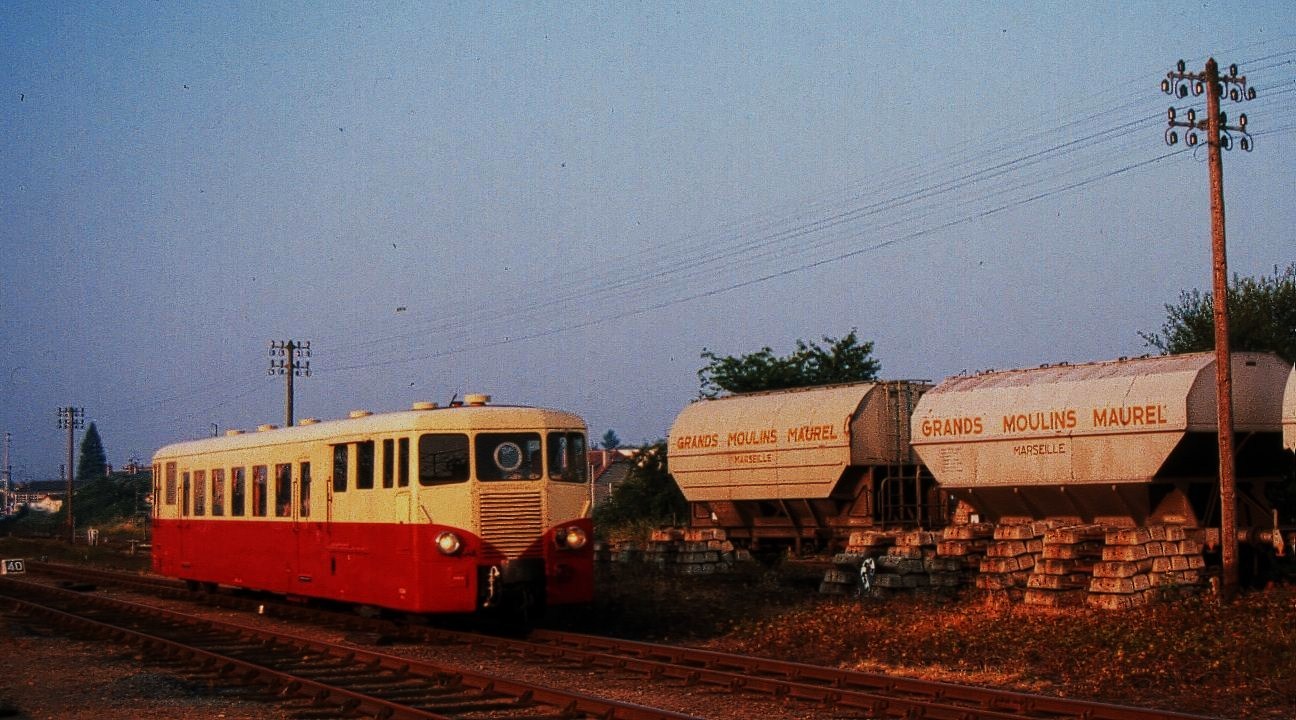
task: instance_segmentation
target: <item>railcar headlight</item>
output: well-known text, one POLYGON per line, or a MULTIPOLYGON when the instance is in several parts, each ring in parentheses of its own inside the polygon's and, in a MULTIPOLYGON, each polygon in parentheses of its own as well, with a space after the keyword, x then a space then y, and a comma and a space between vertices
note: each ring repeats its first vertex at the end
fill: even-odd
POLYGON ((588 541, 588 538, 584 530, 577 526, 572 526, 565 529, 560 535, 560 545, 570 549, 577 550, 585 546, 588 541))
POLYGON ((462 548, 462 543, 459 537, 455 533, 448 531, 444 531, 437 536, 436 543, 438 549, 443 555, 452 556, 458 554, 462 548))

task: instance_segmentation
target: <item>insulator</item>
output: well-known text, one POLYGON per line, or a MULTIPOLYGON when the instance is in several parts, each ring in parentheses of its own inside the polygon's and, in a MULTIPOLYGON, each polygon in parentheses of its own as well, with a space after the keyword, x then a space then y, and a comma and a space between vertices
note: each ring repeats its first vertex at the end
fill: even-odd
POLYGON ((1225 111, 1219 111, 1219 121, 1221 125, 1227 125, 1227 115, 1225 111))
POLYGON ((1188 88, 1186 83, 1180 83, 1177 90, 1178 97, 1183 98, 1188 95, 1188 88))
POLYGON ((268 375, 273 376, 275 375, 275 371, 274 368, 270 368, 269 370, 268 368, 268 375))
POLYGON ((1195 109, 1189 109, 1187 112, 1187 119, 1190 124, 1196 123, 1196 113, 1195 109))
POLYGON ((1243 137, 1240 142, 1240 145, 1243 151, 1249 152, 1253 149, 1253 144, 1248 137, 1243 137))
POLYGON ((1167 145, 1172 146, 1176 145, 1178 141, 1178 133, 1172 130, 1167 130, 1165 141, 1167 145))
POLYGON ((1231 77, 1236 77, 1238 73, 1238 66, 1235 64, 1231 64, 1229 68, 1229 73, 1231 77))
POLYGON ((1225 150, 1231 150, 1232 142, 1231 137, 1227 134, 1222 134, 1220 137, 1220 147, 1225 150))
POLYGON ((1180 73, 1184 72, 1186 68, 1185 61, 1181 59, 1177 63, 1177 68, 1180 73))
POLYGON ((1202 81, 1199 80, 1194 83, 1192 87, 1192 91, 1195 96, 1199 96, 1203 94, 1205 87, 1202 81))
POLYGON ((1246 96, 1247 100, 1253 100, 1256 96, 1256 89, 1252 87, 1247 89, 1246 96))
POLYGON ((1232 101, 1237 102, 1241 100, 1242 94, 1238 88, 1232 88, 1230 91, 1229 96, 1232 101))
POLYGON ((1175 107, 1169 107, 1167 113, 1167 117, 1169 122, 1173 123, 1175 121, 1177 113, 1175 107))
POLYGON ((1247 127, 1248 119, 1246 113, 1241 113, 1238 118, 1239 126, 1240 128, 1244 129, 1247 127))
POLYGON ((1186 138, 1187 144, 1191 147, 1195 147, 1198 141, 1197 134, 1194 132, 1188 134, 1186 138))
POLYGON ((1172 86, 1170 81, 1168 78, 1161 81, 1161 88, 1164 94, 1171 94, 1172 90, 1172 86))

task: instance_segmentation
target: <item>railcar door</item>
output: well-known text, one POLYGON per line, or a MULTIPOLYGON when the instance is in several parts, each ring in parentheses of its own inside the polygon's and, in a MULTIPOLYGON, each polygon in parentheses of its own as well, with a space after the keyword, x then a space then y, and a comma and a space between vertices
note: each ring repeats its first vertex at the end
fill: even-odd
POLYGON ((324 550, 319 524, 312 520, 312 495, 316 489, 312 476, 312 466, 308 456, 298 458, 293 486, 291 518, 297 576, 294 581, 305 592, 309 590, 319 577, 324 550))
POLYGON ((188 553, 188 548, 194 544, 186 542, 186 537, 191 531, 190 512, 191 490, 191 473, 187 468, 182 470, 180 474, 179 511, 177 515, 176 529, 174 543, 177 555, 181 576, 185 577, 191 567, 192 561, 188 553))

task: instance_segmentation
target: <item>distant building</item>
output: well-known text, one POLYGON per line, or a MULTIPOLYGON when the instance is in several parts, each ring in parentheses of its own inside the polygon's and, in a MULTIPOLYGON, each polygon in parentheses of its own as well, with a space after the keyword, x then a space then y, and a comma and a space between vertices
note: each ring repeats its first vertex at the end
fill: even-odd
POLYGON ((593 483, 593 502, 596 506, 606 501, 618 485, 625 480, 633 466, 634 455, 638 452, 638 448, 619 448, 614 450, 592 450, 588 453, 593 483))
POLYGON ((56 513, 61 509, 63 502, 62 498, 56 498, 42 494, 24 503, 27 508, 33 511, 48 513, 56 513))

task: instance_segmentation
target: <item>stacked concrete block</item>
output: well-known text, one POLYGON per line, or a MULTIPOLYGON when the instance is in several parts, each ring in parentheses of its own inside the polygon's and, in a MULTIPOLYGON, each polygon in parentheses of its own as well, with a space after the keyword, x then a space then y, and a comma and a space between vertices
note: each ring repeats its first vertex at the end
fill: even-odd
POLYGON ((690 575, 705 575, 732 570, 735 562, 739 559, 733 544, 726 539, 725 531, 718 529, 689 529, 669 528, 654 531, 644 552, 645 561, 666 571, 690 575))
POLYGON ((1184 529, 1178 526, 1155 525, 1146 527, 1115 530, 1107 533, 1101 561, 1094 566, 1088 601, 1092 607, 1116 610, 1144 605, 1166 592, 1195 591, 1202 586, 1204 564, 1200 543, 1186 537, 1184 529))
POLYGON ((1014 602, 1023 600, 1028 580, 1043 550, 1043 537, 1052 525, 1044 520, 1000 524, 995 528, 992 541, 985 547, 985 555, 980 562, 980 570, 975 583, 977 588, 985 592, 987 601, 1014 602))
POLYGON ((899 590, 912 590, 932 587, 932 578, 929 570, 930 562, 937 558, 936 547, 940 540, 940 533, 932 531, 906 531, 898 534, 892 547, 876 559, 876 572, 873 578, 873 585, 882 594, 891 594, 899 590))
POLYGON ((964 523, 947 526, 942 532, 940 541, 937 545, 937 557, 946 561, 943 572, 958 572, 958 585, 973 584, 978 573, 987 548, 993 540, 994 525, 990 523, 964 523))
POLYGON ((886 554, 887 550, 895 545, 897 532, 891 531, 856 530, 851 533, 845 551, 837 554, 833 557, 833 567, 826 571, 819 587, 820 593, 834 595, 857 595, 865 586, 862 573, 868 572, 864 567, 865 561, 873 561, 871 567, 875 567, 876 559, 886 554))
POLYGON ((1102 526, 1091 524, 1077 524, 1052 528, 1045 532, 1039 557, 1027 582, 1027 588, 1023 598, 1026 604, 1048 607, 1065 607, 1083 605, 1095 564, 1100 560, 1106 531, 1102 526))

